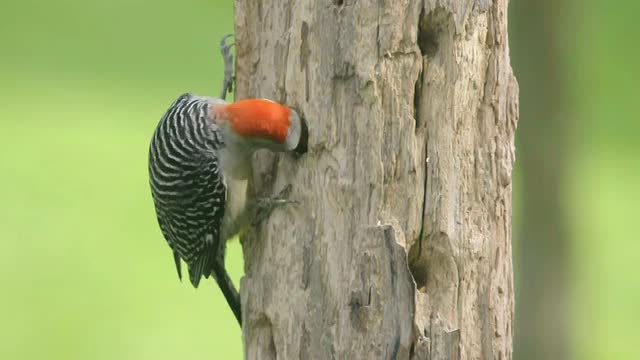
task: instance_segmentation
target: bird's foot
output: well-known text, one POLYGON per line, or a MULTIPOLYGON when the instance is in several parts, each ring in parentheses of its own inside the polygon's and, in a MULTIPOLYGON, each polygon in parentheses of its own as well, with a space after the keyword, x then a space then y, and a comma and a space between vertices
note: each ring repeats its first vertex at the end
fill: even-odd
POLYGON ((287 198, 291 191, 291 185, 289 185, 274 197, 270 198, 261 198, 255 200, 255 215, 253 221, 254 226, 260 223, 266 219, 276 207, 277 207, 289 204, 297 204, 299 201, 287 199, 287 198))
POLYGON ((223 58, 224 64, 224 77, 222 90, 221 95, 221 99, 226 99, 227 93, 232 93, 233 91, 235 79, 233 72, 234 57, 231 52, 231 48, 236 44, 234 43, 228 44, 226 43, 229 38, 235 35, 229 34, 223 37, 220 44, 220 50, 223 58))

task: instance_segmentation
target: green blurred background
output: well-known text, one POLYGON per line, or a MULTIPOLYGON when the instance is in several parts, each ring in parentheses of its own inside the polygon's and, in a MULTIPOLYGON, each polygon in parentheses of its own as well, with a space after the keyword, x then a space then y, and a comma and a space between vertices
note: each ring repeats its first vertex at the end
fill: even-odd
MULTIPOLYGON (((148 141, 156 123, 170 102, 181 92, 219 94, 222 66, 217 47, 220 36, 233 31, 233 5, 231 0, 152 1, 10 1, 2 0, 0 7, 0 229, 0 285, 0 359, 119 359, 242 358, 241 333, 214 283, 195 289, 177 280, 169 249, 164 245, 153 212, 146 171, 148 141)), ((640 359, 638 328, 640 321, 640 246, 634 225, 640 180, 640 112, 637 98, 640 29, 634 25, 640 6, 635 2, 513 0, 510 12, 510 38, 513 64, 521 86, 521 118, 518 138, 514 212, 514 235, 518 300, 516 358, 640 359), (558 321, 535 324, 535 319, 547 316, 558 321)), ((231 243, 228 263, 236 280, 243 272, 238 242, 231 243)))
MULTIPOLYGON (((2 294, 0 302, 0 359, 241 359, 241 333, 221 294, 212 281, 206 282, 196 291, 187 281, 179 283, 170 253, 156 224, 146 171, 149 139, 160 117, 178 94, 189 91, 204 94, 220 94, 222 67, 218 46, 221 35, 233 32, 233 3, 229 1, 137 1, 133 0, 89 1, 3 1, 0 10, 0 181, 0 235, 3 249, 0 253, 0 280, 2 294)), ((237 241, 231 244, 229 265, 236 280, 242 272, 240 248, 237 241)))

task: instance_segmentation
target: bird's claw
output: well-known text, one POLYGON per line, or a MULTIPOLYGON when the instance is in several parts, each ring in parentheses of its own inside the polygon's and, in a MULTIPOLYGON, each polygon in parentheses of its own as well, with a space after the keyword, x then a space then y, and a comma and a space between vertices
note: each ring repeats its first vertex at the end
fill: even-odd
POLYGON ((281 206, 289 204, 298 204, 300 201, 287 199, 287 198, 291 191, 291 185, 288 185, 273 198, 261 198, 256 200, 256 212, 253 223, 254 226, 260 223, 266 219, 275 208, 281 206))
POLYGON ((235 36, 232 34, 228 34, 223 37, 220 44, 220 50, 223 58, 224 64, 224 77, 222 90, 221 95, 221 99, 226 99, 227 92, 232 94, 235 80, 233 73, 233 62, 234 58, 231 52, 231 48, 236 44, 234 43, 228 44, 226 43, 229 38, 235 36))

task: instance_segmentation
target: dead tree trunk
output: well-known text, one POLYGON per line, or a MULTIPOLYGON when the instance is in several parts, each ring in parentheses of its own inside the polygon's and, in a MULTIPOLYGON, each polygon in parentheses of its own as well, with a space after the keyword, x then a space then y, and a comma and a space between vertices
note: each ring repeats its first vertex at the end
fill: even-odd
POLYGON ((510 67, 507 37, 507 0, 392 1, 320 0, 235 0, 238 98, 267 97, 298 108, 309 123, 309 152, 298 159, 285 155, 258 154, 254 160, 254 188, 258 196, 273 195, 291 183, 291 197, 301 203, 276 210, 271 217, 243 239, 246 274, 241 283, 245 356, 250 359, 511 359, 513 303, 511 247, 511 174, 514 157, 514 134, 518 115, 517 86, 510 67))

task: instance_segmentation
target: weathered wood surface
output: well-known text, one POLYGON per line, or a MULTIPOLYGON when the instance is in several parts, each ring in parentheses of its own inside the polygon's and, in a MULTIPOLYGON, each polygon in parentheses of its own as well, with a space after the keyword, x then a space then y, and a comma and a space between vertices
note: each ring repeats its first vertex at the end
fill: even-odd
POLYGON ((258 196, 273 195, 291 183, 291 197, 301 203, 277 209, 270 218, 243 239, 246 274, 241 283, 245 356, 250 359, 511 359, 512 349, 513 287, 511 252, 511 174, 514 157, 514 135, 518 115, 517 87, 509 62, 506 1, 316 0, 236 0, 237 98, 266 97, 296 107, 310 124, 309 152, 298 159, 288 155, 258 154, 254 160, 254 188, 258 196))

